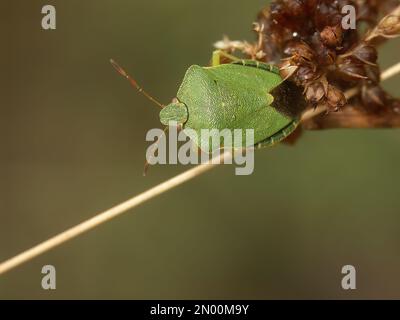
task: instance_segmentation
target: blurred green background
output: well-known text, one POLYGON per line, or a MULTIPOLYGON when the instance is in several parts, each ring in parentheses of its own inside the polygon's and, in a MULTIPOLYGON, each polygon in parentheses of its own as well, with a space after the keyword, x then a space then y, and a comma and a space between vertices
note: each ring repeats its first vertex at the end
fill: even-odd
MULTIPOLYGON (((248 176, 235 176, 233 166, 223 166, 157 198, 126 214, 0 277, 0 299, 121 298, 125 299, 178 298, 214 299, 327 298, 400 298, 400 204, 399 187, 400 165, 400 130, 333 130, 322 132, 307 132, 295 147, 281 146, 256 152, 255 174, 248 176), (341 290, 341 267, 349 263, 357 268, 357 291, 341 290), (41 267, 48 263, 57 268, 57 288, 54 292, 41 289, 41 267)), ((158 127, 158 109, 132 89, 113 69, 108 61, 112 56, 139 80, 147 90, 164 102, 169 102, 175 95, 186 68, 192 64, 208 64, 214 42, 227 33, 231 38, 253 40, 251 25, 257 13, 267 2, 263 0, 244 1, 186 0, 129 1, 125 0, 13 1, 7 0, 0 3, 1 62, 0 171, 0 262, 186 169, 182 166, 152 166, 147 177, 141 176, 146 148, 145 135, 148 129, 158 127), (41 30, 41 7, 46 4, 56 5, 57 13, 57 31, 41 30)), ((384 68, 399 60, 400 41, 392 40, 382 48, 380 59, 384 68)), ((392 93, 398 93, 400 80, 399 76, 384 84, 392 93)))

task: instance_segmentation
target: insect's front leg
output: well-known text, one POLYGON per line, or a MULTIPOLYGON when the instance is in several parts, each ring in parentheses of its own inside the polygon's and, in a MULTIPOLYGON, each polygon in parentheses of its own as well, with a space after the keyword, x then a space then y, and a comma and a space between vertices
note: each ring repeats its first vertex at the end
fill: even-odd
POLYGON ((213 52, 212 59, 212 67, 220 65, 221 63, 222 58, 224 58, 228 60, 230 62, 237 61, 241 60, 241 59, 230 54, 222 50, 216 50, 213 52))

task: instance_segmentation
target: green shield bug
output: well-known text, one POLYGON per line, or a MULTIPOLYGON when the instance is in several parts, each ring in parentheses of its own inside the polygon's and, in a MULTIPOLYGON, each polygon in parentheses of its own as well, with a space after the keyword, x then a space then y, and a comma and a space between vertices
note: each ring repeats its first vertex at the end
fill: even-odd
MULTIPOLYGON (((254 143, 251 147, 259 148, 273 145, 284 139, 296 129, 302 112, 306 107, 301 90, 290 82, 286 81, 281 77, 277 68, 268 64, 252 60, 242 60, 220 51, 215 51, 213 57, 211 67, 202 67, 195 65, 189 67, 179 88, 176 99, 171 103, 164 106, 149 95, 120 67, 113 61, 111 61, 116 70, 130 81, 133 86, 162 108, 160 115, 160 122, 167 126, 173 121, 201 148, 201 129, 217 130, 254 129, 254 143), (229 59, 230 63, 220 64, 221 55, 229 59)), ((243 138, 240 146, 234 144, 230 145, 224 144, 223 137, 219 136, 217 143, 208 144, 210 150, 202 150, 206 152, 211 152, 219 148, 244 148, 249 147, 243 138)))

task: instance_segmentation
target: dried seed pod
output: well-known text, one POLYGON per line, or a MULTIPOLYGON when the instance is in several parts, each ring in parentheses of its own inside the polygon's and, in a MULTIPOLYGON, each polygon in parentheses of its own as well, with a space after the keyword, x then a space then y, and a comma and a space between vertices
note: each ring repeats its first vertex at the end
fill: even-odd
POLYGON ((285 59, 287 60, 283 60, 281 64, 279 66, 280 74, 283 79, 287 79, 294 75, 294 74, 298 69, 299 68, 295 63, 294 65, 290 59, 285 59))
POLYGON ((330 48, 323 43, 319 34, 320 33, 314 33, 314 34, 311 39, 312 43, 312 47, 314 50, 315 54, 318 64, 325 66, 331 65, 335 62, 336 56, 336 52, 335 50, 330 48))
POLYGON ((288 43, 285 48, 284 53, 289 56, 293 56, 293 58, 298 59, 298 62, 302 62, 301 59, 305 62, 311 62, 314 58, 315 57, 314 52, 308 44, 301 40, 293 40, 288 43))
POLYGON ((372 31, 368 33, 365 41, 370 42, 375 38, 379 37, 388 38, 394 38, 400 36, 400 7, 398 7, 388 15, 384 17, 372 31))
POLYGON ((378 31, 381 36, 389 38, 394 37, 400 36, 400 15, 390 15, 386 17, 379 23, 378 27, 378 31))
POLYGON ((337 55, 335 50, 330 49, 326 49, 325 54, 319 57, 318 61, 323 65, 327 66, 332 65, 335 63, 337 55))
POLYGON ((317 71, 315 66, 307 65, 302 65, 304 66, 300 66, 295 74, 295 78, 299 84, 303 84, 303 85, 309 81, 314 80, 320 76, 318 72, 317 71))
POLYGON ((327 26, 320 32, 320 36, 323 43, 327 46, 334 48, 339 47, 342 42, 343 35, 343 31, 341 26, 339 25, 335 25, 337 26, 327 26))
POLYGON ((366 64, 372 65, 376 65, 377 59, 378 59, 378 55, 377 51, 375 47, 371 45, 369 45, 363 42, 352 50, 352 56, 356 58, 362 62, 366 64))
POLYGON ((332 85, 329 85, 328 88, 327 96, 326 96, 329 109, 329 111, 333 111, 336 112, 347 103, 347 100, 345 96, 341 90, 332 85))
POLYGON ((381 77, 381 71, 378 65, 373 66, 369 65, 365 65, 364 68, 367 78, 368 76, 368 81, 373 84, 377 84, 380 83, 381 77))
POLYGON ((338 65, 337 66, 338 71, 341 78, 347 81, 359 81, 360 79, 364 79, 364 80, 368 79, 367 75, 366 74, 364 66, 358 63, 355 63, 353 59, 349 58, 348 58, 338 65))
POLYGON ((307 100, 314 105, 317 105, 322 99, 325 96, 326 92, 324 84, 320 81, 316 81, 306 86, 305 95, 307 100))
POLYGON ((388 100, 387 99, 387 95, 386 93, 380 86, 376 85, 364 85, 362 88, 361 93, 361 97, 363 104, 369 108, 376 110, 376 111, 385 107, 387 107, 388 100))

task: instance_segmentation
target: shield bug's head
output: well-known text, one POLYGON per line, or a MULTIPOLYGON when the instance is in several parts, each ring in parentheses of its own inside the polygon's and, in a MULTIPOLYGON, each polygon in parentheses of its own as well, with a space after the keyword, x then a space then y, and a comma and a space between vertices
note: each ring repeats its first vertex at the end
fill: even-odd
POLYGON ((162 109, 160 113, 160 120, 162 124, 168 126, 171 121, 179 124, 183 124, 187 121, 188 117, 188 112, 187 108, 185 104, 180 102, 176 99, 171 103, 167 105, 163 105, 155 99, 140 87, 136 81, 123 69, 113 60, 110 60, 111 63, 116 70, 125 78, 129 81, 131 85, 144 95, 150 100, 156 104, 162 109))
POLYGON ((162 124, 168 126, 171 121, 175 122, 179 124, 183 124, 187 121, 188 117, 188 112, 185 104, 183 103, 177 102, 173 102, 163 108, 160 112, 160 120, 162 124))

